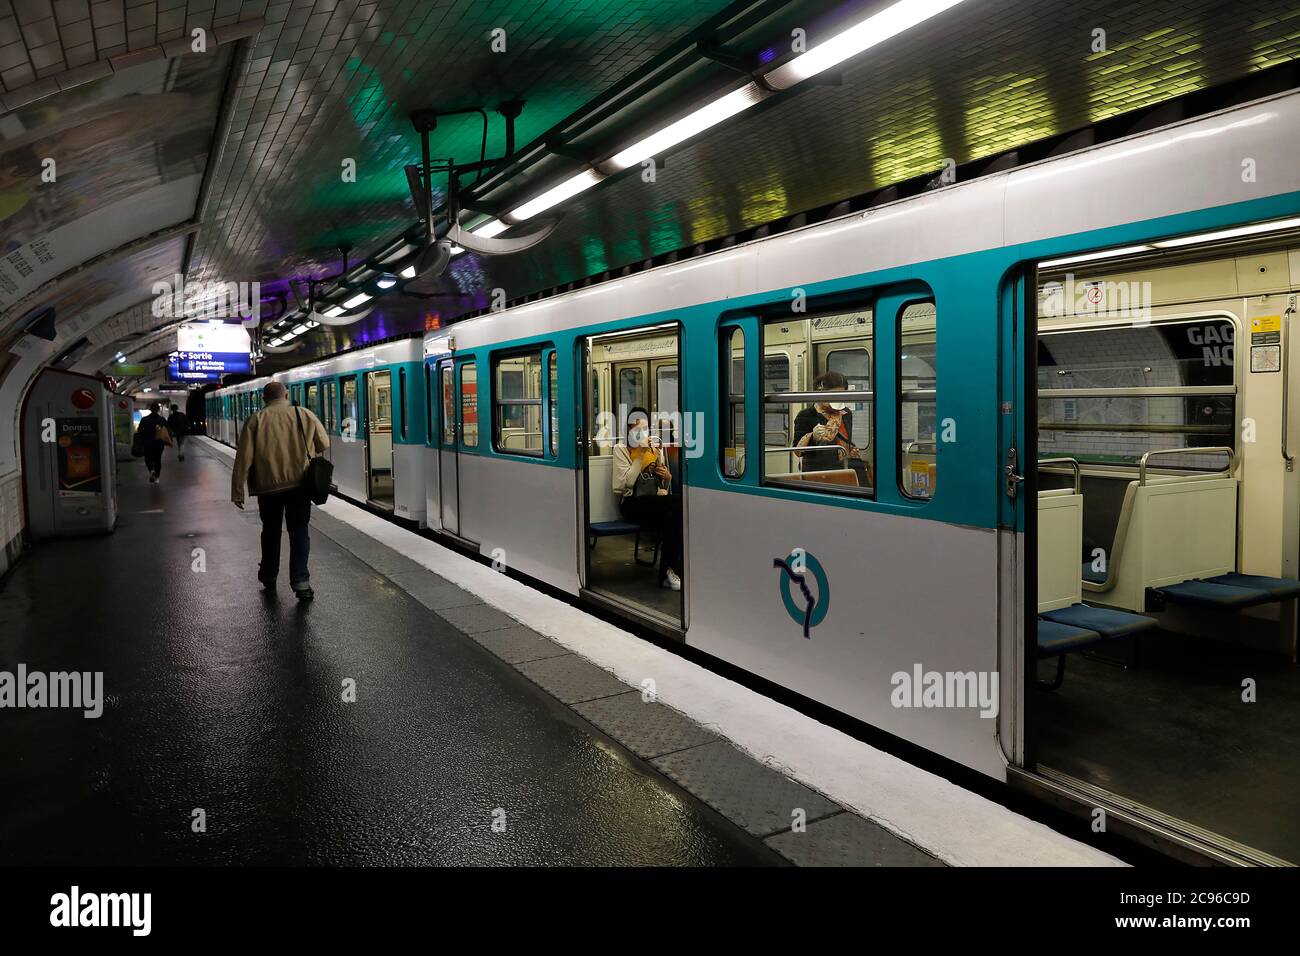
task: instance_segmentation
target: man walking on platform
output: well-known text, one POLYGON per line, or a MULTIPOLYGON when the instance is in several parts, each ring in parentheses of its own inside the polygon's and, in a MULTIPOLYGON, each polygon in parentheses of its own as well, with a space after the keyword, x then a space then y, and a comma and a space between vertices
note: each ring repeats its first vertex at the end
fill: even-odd
POLYGON ((247 419, 240 433, 232 478, 232 502, 243 510, 246 482, 250 493, 258 498, 258 508, 262 523, 259 580, 267 590, 273 590, 280 563, 281 525, 286 522, 290 541, 290 585, 299 600, 310 600, 315 596, 310 584, 308 562, 310 545, 309 530, 311 499, 303 484, 310 459, 324 452, 329 446, 329 439, 321 422, 310 409, 291 406, 284 384, 272 380, 263 390, 264 408, 247 419))
POLYGON ((170 404, 170 414, 167 420, 167 426, 174 440, 178 461, 184 461, 183 444, 189 433, 189 423, 188 416, 183 412, 178 410, 177 404, 170 404))
POLYGON ((138 425, 136 439, 143 447, 143 456, 149 475, 149 483, 158 483, 160 475, 163 449, 172 443, 166 423, 160 413, 160 402, 154 401, 149 404, 149 414, 143 417, 138 425))

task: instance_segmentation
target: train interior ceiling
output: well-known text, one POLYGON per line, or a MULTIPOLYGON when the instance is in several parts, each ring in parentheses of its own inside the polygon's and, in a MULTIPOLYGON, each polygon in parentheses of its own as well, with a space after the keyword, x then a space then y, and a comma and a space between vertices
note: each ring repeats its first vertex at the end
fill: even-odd
POLYGON ((1039 663, 1032 703, 1034 747, 1039 772, 1118 797, 1161 823, 1264 861, 1300 861, 1300 830, 1277 804, 1279 795, 1300 792, 1300 675, 1295 667, 1299 477, 1284 436, 1300 405, 1288 391, 1279 356, 1300 283, 1300 243, 1294 233, 1264 244, 1240 238, 1209 246, 1157 244, 1039 266, 1037 307, 1037 594, 1039 663))

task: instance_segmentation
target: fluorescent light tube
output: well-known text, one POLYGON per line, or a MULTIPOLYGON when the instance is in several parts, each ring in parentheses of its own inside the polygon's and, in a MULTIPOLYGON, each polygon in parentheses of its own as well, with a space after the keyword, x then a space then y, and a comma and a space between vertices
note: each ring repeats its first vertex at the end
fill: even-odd
POLYGON ((606 177, 594 170, 584 170, 515 209, 511 213, 512 217, 519 220, 526 220, 583 191, 601 182, 606 177))
POLYGON ((334 306, 322 314, 327 317, 336 317, 342 315, 346 309, 340 306, 334 306))
POLYGON ((1039 263, 1039 268, 1049 268, 1064 265, 1118 257, 1152 250, 1153 246, 1145 244, 1140 244, 1045 261, 1039 263))
POLYGON ((661 154, 672 147, 741 112, 764 98, 764 92, 754 83, 750 83, 709 103, 693 112, 617 153, 608 161, 608 165, 618 170, 626 169, 654 156, 661 154))
POLYGON ((1290 219, 1259 223, 1212 232, 1180 237, 1173 239, 1158 241, 1152 244, 1159 248, 1170 248, 1241 237, 1294 228, 1300 228, 1300 217, 1290 219))
POLYGON ((411 265, 402 270, 399 274, 403 279, 414 279, 417 273, 415 265, 411 265))
POLYGON ((900 0, 891 6, 851 26, 792 60, 766 73, 763 79, 776 90, 787 89, 885 41, 962 2, 962 0, 900 0))
POLYGON ((307 331, 307 327, 304 323, 296 326, 292 329, 292 333, 296 336, 302 334, 307 331))
POLYGON ((507 230, 510 226, 495 219, 493 219, 471 230, 471 234, 490 238, 494 237, 507 230))
POLYGON ((373 297, 368 294, 363 292, 347 300, 343 304, 343 309, 348 310, 354 308, 368 301, 373 297))

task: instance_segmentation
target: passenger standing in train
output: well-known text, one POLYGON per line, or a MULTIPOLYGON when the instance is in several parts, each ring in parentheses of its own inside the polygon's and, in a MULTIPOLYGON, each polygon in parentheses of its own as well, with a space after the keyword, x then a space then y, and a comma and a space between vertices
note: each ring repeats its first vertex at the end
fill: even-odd
POLYGON ((311 499, 303 484, 310 459, 324 452, 329 446, 329 438, 322 424, 310 409, 291 406, 284 384, 273 380, 263 388, 264 407, 248 418, 240 432, 232 479, 232 500, 239 509, 244 509, 245 483, 250 493, 258 498, 258 508, 262 523, 261 556, 258 579, 266 590, 273 591, 280 564, 281 526, 287 524, 290 543, 290 586, 299 600, 310 600, 315 596, 310 584, 308 563, 310 546, 309 529, 311 499))
POLYGON ((167 420, 167 426, 174 440, 177 453, 178 461, 184 461, 183 444, 189 433, 189 425, 188 416, 179 410, 177 404, 170 404, 170 414, 167 420))
MULTIPOLYGON (((818 402, 801 410, 794 420, 794 446, 801 448, 809 446, 840 446, 842 452, 830 447, 794 452, 801 460, 801 470, 806 472, 850 469, 854 471, 860 487, 871 487, 871 480, 858 448, 852 441, 852 415, 847 402, 818 402)), ((826 371, 814 379, 813 390, 819 392, 848 390, 847 378, 839 372, 826 371)))
POLYGON ((680 504, 677 497, 671 494, 671 475, 661 443, 650 436, 649 417, 644 408, 632 408, 627 420, 626 443, 616 444, 613 450, 612 490, 619 497, 620 511, 624 519, 658 533, 660 557, 659 584, 678 592, 681 588, 682 545, 680 504))
POLYGON ((149 483, 159 482, 163 449, 172 442, 166 422, 160 413, 160 403, 155 401, 150 403, 149 414, 142 418, 137 428, 137 436, 143 446, 143 457, 149 473, 149 483))

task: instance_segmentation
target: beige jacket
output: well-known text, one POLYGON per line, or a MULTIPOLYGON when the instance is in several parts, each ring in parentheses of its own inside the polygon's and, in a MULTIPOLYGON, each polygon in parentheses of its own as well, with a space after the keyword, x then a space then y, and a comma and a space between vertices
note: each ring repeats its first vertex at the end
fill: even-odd
POLYGON ((309 459, 324 452, 330 445, 327 433, 317 416, 307 408, 295 407, 286 398, 274 401, 246 420, 240 433, 232 478, 231 501, 243 504, 245 483, 253 496, 289 490, 299 485, 304 477, 309 459))
MULTIPOLYGON (((631 453, 634 450, 621 443, 614 446, 612 457, 612 490, 619 499, 632 495, 639 476, 644 469, 651 466, 649 462, 641 459, 633 460, 631 453)), ((655 462, 667 468, 667 460, 663 449, 658 449, 656 455, 655 462)))

